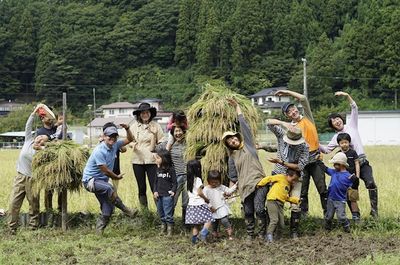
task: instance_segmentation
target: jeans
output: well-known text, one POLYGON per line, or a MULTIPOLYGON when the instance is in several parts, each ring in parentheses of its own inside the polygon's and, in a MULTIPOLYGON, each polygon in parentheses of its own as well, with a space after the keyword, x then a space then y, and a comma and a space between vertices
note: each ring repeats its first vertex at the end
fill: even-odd
POLYGON ((320 196, 321 206, 325 213, 326 209, 327 190, 325 178, 325 174, 322 166, 323 166, 321 161, 317 161, 307 165, 304 169, 303 181, 301 191, 301 210, 304 212, 308 212, 309 205, 308 204, 308 194, 310 183, 311 176, 312 177, 318 192, 320 196))
POLYGON ((159 196, 157 200, 157 211, 161 219, 161 222, 164 223, 170 224, 174 224, 173 214, 174 208, 174 197, 168 196, 159 196))
POLYGON ((187 176, 185 175, 178 175, 177 178, 177 190, 174 197, 174 207, 176 207, 180 194, 182 194, 182 207, 183 209, 187 208, 187 205, 189 200, 187 190, 187 176))
POLYGON ((328 198, 327 205, 327 210, 325 216, 325 221, 327 225, 330 225, 334 216, 335 212, 336 212, 337 218, 340 224, 344 227, 349 227, 349 220, 347 219, 345 210, 346 206, 346 202, 342 201, 335 201, 331 199, 328 198))
MULTIPOLYGON (((101 211, 103 216, 108 216, 108 217, 112 215, 114 209, 114 205, 113 201, 114 191, 113 186, 109 183, 103 180, 99 180, 97 178, 94 182, 94 190, 92 191, 95 195, 100 204, 101 211)), ((84 183, 85 188, 88 190, 87 183, 84 183)))

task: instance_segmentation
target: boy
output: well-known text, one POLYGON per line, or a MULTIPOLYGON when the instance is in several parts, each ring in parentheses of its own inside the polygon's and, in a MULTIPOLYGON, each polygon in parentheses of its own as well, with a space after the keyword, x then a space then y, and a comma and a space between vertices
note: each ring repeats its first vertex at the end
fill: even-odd
POLYGON ((332 229, 332 220, 336 211, 336 213, 339 222, 343 227, 344 231, 348 233, 350 232, 350 225, 349 221, 346 216, 345 210, 347 190, 353 185, 353 182, 356 178, 356 176, 350 174, 347 170, 349 166, 347 162, 347 158, 345 154, 339 151, 329 162, 334 165, 334 169, 329 168, 325 166, 325 172, 331 176, 331 181, 328 190, 328 194, 327 211, 325 215, 325 227, 328 231, 332 229))
POLYGON ((107 127, 103 132, 104 136, 104 141, 97 146, 93 151, 88 160, 83 173, 82 183, 86 190, 95 194, 96 197, 100 204, 101 211, 101 215, 96 224, 96 229, 98 234, 102 234, 109 222, 115 206, 120 209, 127 215, 133 217, 135 216, 137 212, 125 206, 122 201, 118 196, 113 187, 109 182, 109 178, 116 179, 122 179, 123 174, 116 175, 112 170, 114 165, 115 157, 117 150, 133 141, 133 137, 127 124, 120 124, 126 130, 127 138, 118 140, 118 131, 116 126, 107 127))
POLYGON ((270 221, 268 226, 265 240, 270 243, 273 242, 273 235, 278 225, 280 229, 284 229, 284 221, 283 208, 286 201, 291 203, 298 204, 300 203, 300 199, 297 197, 289 197, 289 194, 292 187, 298 180, 300 176, 299 172, 291 169, 287 169, 287 173, 270 176, 263 178, 256 186, 264 186, 270 183, 273 184, 267 196, 267 206, 269 218, 270 221))
POLYGON ((339 144, 341 151, 345 154, 347 158, 347 162, 349 165, 348 170, 350 174, 355 174, 357 178, 354 181, 352 187, 348 191, 348 198, 347 202, 352 213, 352 217, 353 221, 358 222, 360 221, 360 212, 358 206, 359 195, 358 190, 359 185, 360 169, 360 165, 358 155, 356 151, 350 148, 351 138, 349 134, 345 133, 340 133, 337 137, 337 143, 339 144))

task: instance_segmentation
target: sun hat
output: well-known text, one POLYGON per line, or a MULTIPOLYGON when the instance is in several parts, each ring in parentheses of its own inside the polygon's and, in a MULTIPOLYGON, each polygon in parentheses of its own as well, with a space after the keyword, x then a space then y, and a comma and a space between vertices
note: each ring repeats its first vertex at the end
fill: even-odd
POLYGON ((343 152, 339 152, 335 154, 331 160, 329 160, 330 163, 335 164, 339 164, 343 165, 347 167, 349 167, 349 164, 347 162, 347 157, 343 152))
POLYGON ((119 135, 118 132, 117 128, 113 126, 109 126, 111 127, 108 127, 103 131, 104 135, 109 136, 115 135, 116 133, 117 137, 119 135))
POLYGON ((45 104, 41 104, 41 105, 37 110, 37 112, 40 118, 46 117, 50 119, 50 120, 54 120, 56 119, 55 115, 51 109, 47 106, 45 104))
POLYGON ((227 139, 234 136, 238 137, 239 141, 241 142, 243 141, 242 136, 240 133, 231 131, 226 131, 228 132, 225 132, 221 138, 221 139, 225 145, 229 148, 229 147, 226 142, 227 139))
POLYGON ((294 106, 294 103, 290 102, 287 102, 283 104, 281 108, 283 114, 286 114, 288 110, 291 106, 294 106))
POLYGON ((302 136, 302 133, 300 129, 298 128, 294 128, 292 129, 287 131, 285 135, 283 136, 283 140, 287 143, 291 145, 299 145, 305 142, 305 140, 302 136))
POLYGON ((151 106, 149 103, 145 102, 144 102, 140 104, 137 110, 133 111, 133 115, 138 116, 139 116, 141 112, 148 110, 149 110, 151 115, 150 120, 151 120, 156 116, 157 112, 156 108, 151 106))

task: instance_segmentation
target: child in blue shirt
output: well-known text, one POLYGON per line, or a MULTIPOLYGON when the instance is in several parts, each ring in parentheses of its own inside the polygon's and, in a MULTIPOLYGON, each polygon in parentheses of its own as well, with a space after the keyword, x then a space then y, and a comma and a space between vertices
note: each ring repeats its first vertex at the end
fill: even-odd
POLYGON ((327 210, 325 216, 325 227, 328 231, 332 229, 332 220, 336 211, 336 213, 339 222, 343 227, 344 231, 348 233, 350 232, 350 223, 346 216, 345 207, 346 209, 347 194, 347 190, 352 187, 354 179, 358 178, 354 175, 350 174, 347 170, 349 166, 347 162, 347 158, 345 154, 339 151, 330 161, 334 166, 334 170, 325 166, 325 172, 332 177, 328 189, 328 193, 327 210))

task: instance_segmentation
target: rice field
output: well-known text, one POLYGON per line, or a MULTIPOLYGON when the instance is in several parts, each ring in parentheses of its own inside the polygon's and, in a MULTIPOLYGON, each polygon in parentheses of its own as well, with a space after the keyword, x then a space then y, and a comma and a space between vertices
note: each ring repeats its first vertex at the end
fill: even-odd
MULTIPOLYGON (((398 163, 400 154, 400 148, 392 146, 375 146, 366 148, 366 153, 374 171, 374 175, 378 186, 379 198, 379 212, 381 217, 395 218, 400 216, 398 205, 400 201, 400 192, 397 191, 400 186, 400 163, 398 163)), ((12 187, 14 177, 16 173, 15 167, 19 152, 19 150, 8 150, 0 149, 0 159, 2 168, 0 175, 2 184, 0 187, 0 208, 4 210, 8 208, 10 194, 12 187)), ((121 155, 121 171, 125 174, 124 179, 120 181, 118 191, 123 201, 130 207, 138 207, 137 188, 130 161, 132 153, 128 150, 128 152, 121 155)), ((99 205, 93 194, 81 189, 81 192, 72 193, 68 194, 68 208, 69 212, 79 212, 88 211, 94 213, 99 213, 99 205)), ((309 194, 310 208, 310 216, 322 217, 319 198, 315 188, 312 183, 309 194)), ((362 181, 360 184, 360 206, 362 216, 366 217, 369 213, 369 203, 368 194, 362 181)), ((266 174, 271 171, 272 166, 265 158, 275 156, 275 154, 259 151, 260 157, 263 163, 266 174)), ((237 217, 241 216, 239 199, 237 198, 232 205, 233 215, 237 217)), ((148 187, 148 197, 150 209, 155 211, 155 206, 151 201, 152 195, 148 187)), ((26 200, 21 211, 26 212, 28 208, 26 200)), ((331 155, 327 155, 323 157, 326 164, 331 155)), ((41 209, 44 209, 43 199, 41 199, 41 209)), ((56 205, 56 197, 52 205, 56 205)), ((180 215, 179 209, 175 214, 180 215)), ((327 183, 329 183, 329 176, 327 176, 327 183)))

